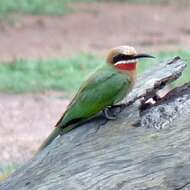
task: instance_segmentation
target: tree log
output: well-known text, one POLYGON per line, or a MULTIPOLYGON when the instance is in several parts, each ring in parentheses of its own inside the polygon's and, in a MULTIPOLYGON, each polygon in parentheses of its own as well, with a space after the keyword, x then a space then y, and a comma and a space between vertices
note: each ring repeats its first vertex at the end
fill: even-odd
POLYGON ((190 84, 186 84, 170 91, 167 95, 157 98, 156 93, 169 83, 177 79, 182 73, 186 65, 178 56, 172 60, 158 64, 152 69, 141 76, 138 81, 134 89, 130 94, 123 102, 121 109, 113 108, 112 112, 117 115, 117 120, 108 121, 100 114, 79 127, 64 135, 56 138, 48 147, 26 164, 19 169, 0 185, 0 190, 52 190, 125 190, 129 189, 142 190, 148 189, 161 190, 169 190, 190 189, 190 88, 190 84))

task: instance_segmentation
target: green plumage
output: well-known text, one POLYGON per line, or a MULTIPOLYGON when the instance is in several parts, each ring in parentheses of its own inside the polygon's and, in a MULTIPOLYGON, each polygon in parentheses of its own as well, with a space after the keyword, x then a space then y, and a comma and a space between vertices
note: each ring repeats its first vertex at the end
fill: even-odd
POLYGON ((60 127, 64 128, 69 123, 73 120, 80 119, 85 119, 90 117, 102 110, 106 107, 114 104, 123 99, 127 92, 130 83, 129 76, 116 70, 112 65, 106 64, 106 65, 96 71, 88 80, 84 82, 78 91, 78 92, 68 107, 67 110, 64 115, 60 122, 58 123, 58 127, 60 127))
POLYGON ((95 73, 90 76, 88 80, 84 82, 78 91, 76 95, 68 106, 66 111, 62 117, 58 122, 54 130, 40 148, 40 150, 44 148, 51 143, 54 138, 59 134, 62 129, 63 133, 67 132, 69 127, 71 123, 78 121, 87 119, 92 116, 99 112, 108 106, 110 106, 122 100, 126 95, 131 87, 131 80, 128 74, 120 71, 110 64, 106 64, 98 69, 95 73))

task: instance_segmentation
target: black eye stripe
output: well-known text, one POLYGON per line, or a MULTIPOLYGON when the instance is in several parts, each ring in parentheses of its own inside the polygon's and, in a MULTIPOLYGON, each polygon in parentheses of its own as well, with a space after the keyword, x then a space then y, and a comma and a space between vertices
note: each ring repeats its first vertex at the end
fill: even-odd
POLYGON ((119 55, 113 57, 113 64, 114 64, 120 61, 130 60, 134 59, 134 56, 130 55, 119 54, 119 55))

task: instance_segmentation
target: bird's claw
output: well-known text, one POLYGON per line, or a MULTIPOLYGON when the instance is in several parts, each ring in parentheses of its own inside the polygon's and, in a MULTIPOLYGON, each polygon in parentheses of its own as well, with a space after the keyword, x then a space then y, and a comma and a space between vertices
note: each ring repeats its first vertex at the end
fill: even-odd
POLYGON ((104 116, 107 118, 105 119, 111 120, 115 120, 116 118, 116 116, 111 114, 110 111, 111 113, 110 108, 106 108, 103 110, 104 116))
POLYGON ((104 115, 106 118, 106 119, 110 120, 114 120, 118 118, 116 117, 118 113, 120 113, 122 111, 122 107, 125 105, 122 104, 120 105, 114 105, 110 107, 105 108, 103 111, 104 115))

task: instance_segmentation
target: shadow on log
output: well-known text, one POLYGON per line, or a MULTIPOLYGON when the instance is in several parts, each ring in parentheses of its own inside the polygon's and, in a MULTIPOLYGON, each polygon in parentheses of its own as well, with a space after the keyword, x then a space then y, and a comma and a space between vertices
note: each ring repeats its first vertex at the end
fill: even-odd
POLYGON ((186 66, 184 62, 178 57, 171 60, 157 65, 152 69, 140 77, 134 89, 124 102, 125 104, 119 114, 117 108, 113 108, 113 113, 117 115, 118 119, 114 121, 107 121, 100 115, 89 121, 78 128, 61 137, 57 137, 54 142, 27 164, 16 171, 13 175, 0 185, 0 190, 24 190, 28 189, 33 190, 56 190, 114 190, 139 189, 169 190, 190 189, 190 83, 172 90, 166 96, 157 98, 157 92, 169 83, 175 80, 179 77, 186 66))

